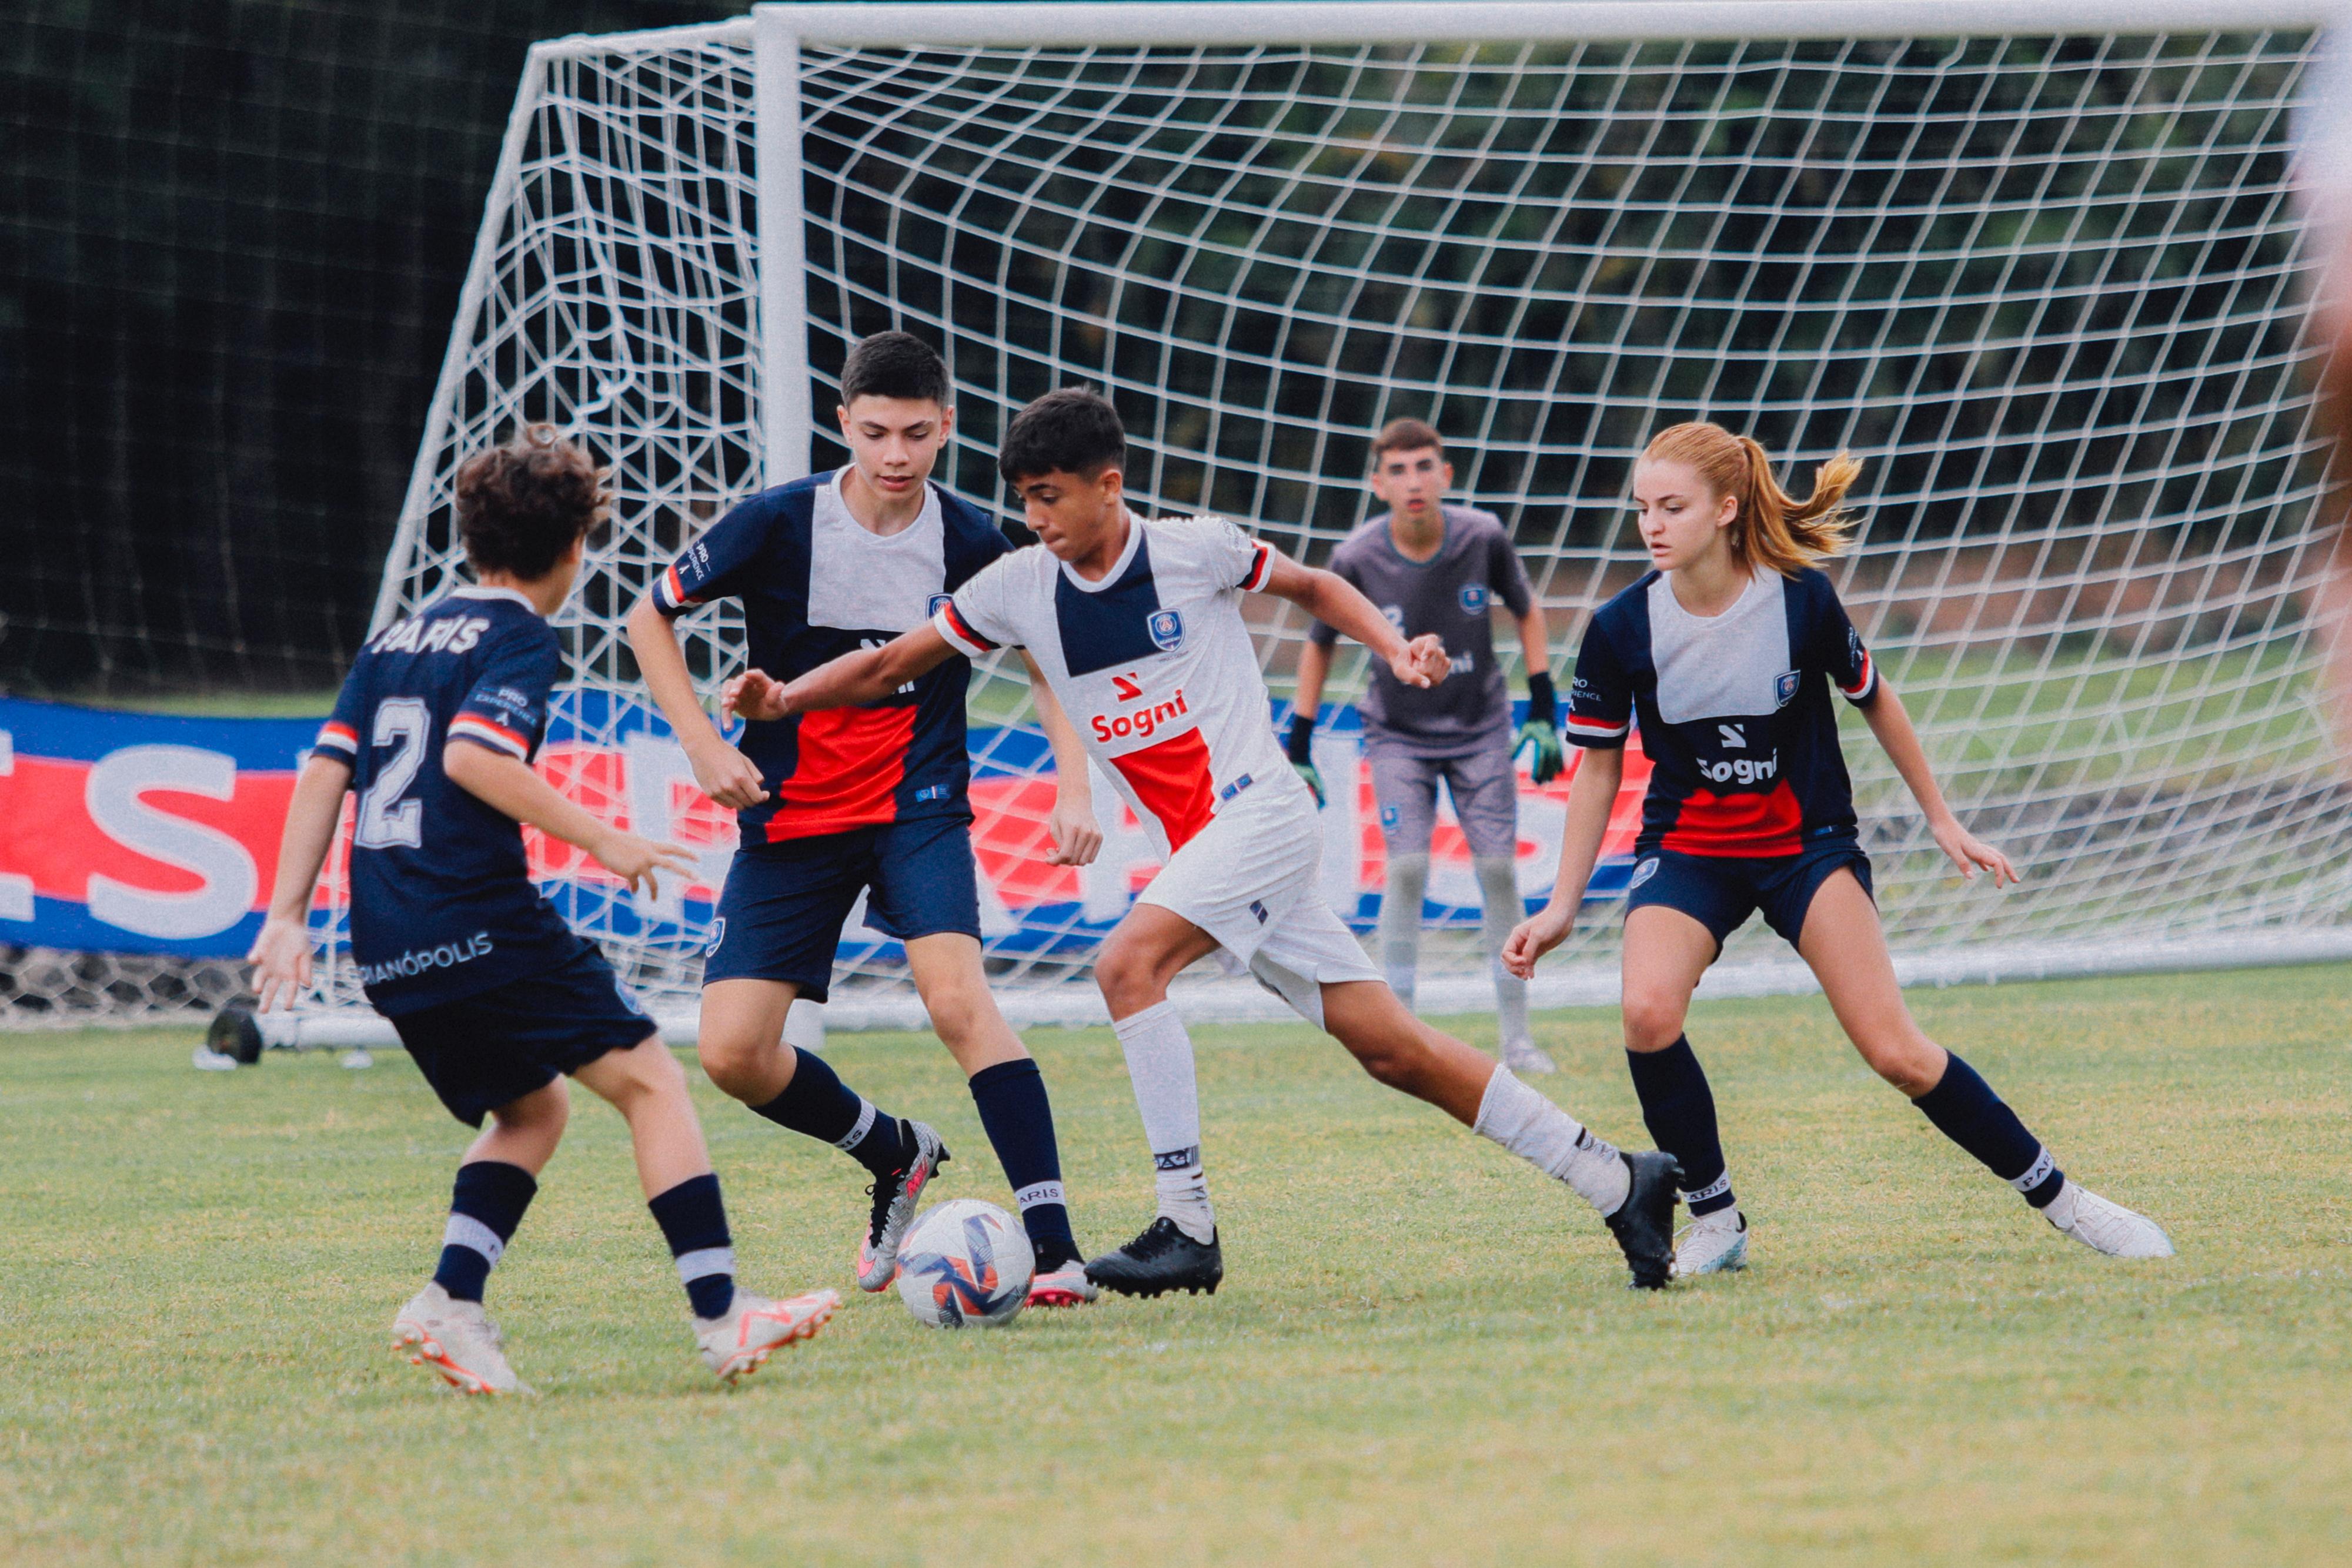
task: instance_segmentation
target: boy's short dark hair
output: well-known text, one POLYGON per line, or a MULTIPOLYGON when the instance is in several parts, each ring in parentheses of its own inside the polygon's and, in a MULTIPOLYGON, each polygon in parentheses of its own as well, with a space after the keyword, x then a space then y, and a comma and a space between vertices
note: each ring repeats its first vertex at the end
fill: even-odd
POLYGON ((950 402, 950 382, 946 364, 937 350, 912 334, 893 330, 866 337, 853 346, 845 362, 840 383, 842 403, 845 407, 862 395, 914 402, 931 401, 945 408, 950 402))
POLYGON ((1108 467, 1123 464, 1127 445, 1123 426, 1115 409, 1105 398, 1086 388, 1065 388, 1045 394, 1023 408, 1012 422, 1000 446, 1000 475, 1012 485, 1052 472, 1065 472, 1092 479, 1108 467))
POLYGON ((505 572, 526 581, 546 577, 560 558, 604 519, 612 498, 604 483, 609 473, 550 423, 528 423, 505 444, 474 455, 459 466, 456 479, 457 515, 463 546, 477 572, 505 572))
POLYGON ((1371 455, 1373 466, 1377 468, 1384 456, 1391 452, 1433 450, 1443 456, 1444 449, 1443 439, 1433 426, 1419 419, 1401 418, 1390 422, 1381 429, 1372 444, 1371 455))

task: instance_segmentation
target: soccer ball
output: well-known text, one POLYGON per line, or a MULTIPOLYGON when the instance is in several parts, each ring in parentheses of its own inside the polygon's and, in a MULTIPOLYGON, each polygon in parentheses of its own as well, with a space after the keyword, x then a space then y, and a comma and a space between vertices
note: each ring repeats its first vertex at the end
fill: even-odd
POLYGON ((938 1203, 916 1218, 898 1249, 897 1287, 908 1310, 920 1321, 936 1327, 997 1326, 1010 1322, 1024 1308, 1034 1269, 1034 1252, 1024 1229, 1006 1211, 983 1201, 962 1197, 938 1203))

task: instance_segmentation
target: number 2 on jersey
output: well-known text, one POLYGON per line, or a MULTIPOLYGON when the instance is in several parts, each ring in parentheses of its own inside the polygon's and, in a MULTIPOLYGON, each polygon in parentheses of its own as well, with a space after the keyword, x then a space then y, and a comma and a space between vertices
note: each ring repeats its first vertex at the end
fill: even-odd
POLYGON ((419 769, 432 720, 424 700, 404 696, 384 700, 375 710, 371 739, 374 747, 396 747, 360 800, 354 843, 371 849, 421 846, 422 801, 402 799, 419 769))

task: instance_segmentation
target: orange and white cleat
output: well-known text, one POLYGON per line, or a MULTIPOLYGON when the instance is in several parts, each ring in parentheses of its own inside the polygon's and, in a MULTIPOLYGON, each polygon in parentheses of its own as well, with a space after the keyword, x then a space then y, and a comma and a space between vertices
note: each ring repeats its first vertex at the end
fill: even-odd
POLYGON ((1025 1301, 1028 1307, 1065 1308, 1090 1303, 1099 1300, 1099 1290, 1087 1276, 1083 1260, 1073 1258, 1055 1270, 1033 1275, 1025 1301))
POLYGON ((873 1200, 867 1232, 861 1236, 856 1260, 856 1279, 861 1291, 876 1293, 888 1287, 897 1277, 898 1248, 915 1215, 921 1193, 937 1170, 951 1158, 938 1132, 920 1121, 903 1120, 901 1128, 915 1152, 907 1166, 887 1177, 879 1179, 867 1189, 873 1200))
POLYGON ((814 1336, 838 1309, 841 1298, 835 1291, 824 1289, 781 1301, 772 1301, 738 1288, 729 1312, 719 1319, 695 1319, 699 1353, 706 1365, 726 1385, 760 1368, 778 1347, 814 1336))
POLYGON ((437 1281, 426 1285, 397 1315, 394 1327, 394 1349, 414 1364, 427 1366, 461 1394, 492 1396, 536 1393, 518 1378, 503 1354, 502 1335, 478 1301, 456 1301, 437 1281))

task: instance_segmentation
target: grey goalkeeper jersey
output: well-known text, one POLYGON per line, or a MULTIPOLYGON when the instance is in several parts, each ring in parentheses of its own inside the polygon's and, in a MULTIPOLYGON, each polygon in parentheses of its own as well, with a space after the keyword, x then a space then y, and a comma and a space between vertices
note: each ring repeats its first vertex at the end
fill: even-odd
MULTIPOLYGON (((1405 637, 1438 633, 1453 663, 1449 678, 1426 690, 1404 686, 1380 660, 1371 661, 1369 686, 1360 706, 1366 724, 1366 747, 1429 758, 1454 757, 1508 740, 1510 715, 1509 695, 1494 651, 1490 607, 1497 600, 1515 615, 1525 615, 1532 601, 1531 587, 1508 535, 1494 514, 1465 506, 1443 506, 1444 537, 1435 555, 1423 563, 1409 559, 1394 546, 1386 512, 1367 521, 1335 550, 1328 568, 1360 590, 1405 637)), ((1328 648, 1339 637, 1336 629, 1318 622, 1309 629, 1310 639, 1328 648)))

